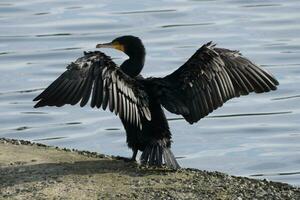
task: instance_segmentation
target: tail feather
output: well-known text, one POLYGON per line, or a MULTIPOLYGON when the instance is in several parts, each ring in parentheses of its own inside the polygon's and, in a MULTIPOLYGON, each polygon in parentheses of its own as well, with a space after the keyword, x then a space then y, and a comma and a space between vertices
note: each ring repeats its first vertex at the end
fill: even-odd
MULTIPOLYGON (((163 150, 162 147, 158 146, 157 151, 157 155, 162 155, 163 154, 163 150)), ((163 159, 162 156, 158 156, 158 163, 163 163, 163 159)))
POLYGON ((148 160, 149 160, 150 152, 150 148, 148 147, 146 147, 143 152, 140 158, 142 164, 147 164, 148 160))
POLYGON ((156 158, 157 156, 154 151, 156 147, 154 147, 150 149, 149 162, 150 165, 155 165, 156 164, 155 161, 156 163, 156 158))
POLYGON ((165 148, 163 152, 163 156, 165 160, 166 165, 171 168, 178 169, 180 168, 179 164, 177 163, 176 159, 170 149, 171 148, 165 148))
POLYGON ((169 147, 165 147, 167 146, 162 141, 158 141, 156 142, 148 145, 144 150, 141 156, 141 163, 144 164, 152 166, 157 166, 161 167, 164 163, 167 167, 174 169, 179 169, 180 167, 175 158, 169 147))

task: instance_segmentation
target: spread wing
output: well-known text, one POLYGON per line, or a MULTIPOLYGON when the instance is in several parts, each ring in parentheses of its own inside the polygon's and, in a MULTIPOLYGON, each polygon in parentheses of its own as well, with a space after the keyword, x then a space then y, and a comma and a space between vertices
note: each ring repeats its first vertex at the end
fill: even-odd
POLYGON ((159 98, 162 105, 168 110, 173 113, 183 115, 186 120, 191 124, 199 120, 214 110, 221 106, 229 99, 242 95, 246 95, 252 92, 260 93, 275 90, 278 82, 273 76, 244 57, 239 52, 226 49, 216 48, 211 42, 204 45, 184 64, 171 74, 163 78, 154 78, 148 80, 156 92, 157 98, 159 98))
POLYGON ((33 100, 39 102, 33 107, 52 106, 62 106, 66 104, 74 105, 80 102, 80 106, 82 107, 86 105, 91 95, 91 107, 95 107, 100 108, 101 105, 104 110, 108 107, 110 111, 119 115, 121 119, 142 129, 141 117, 144 117, 149 120, 151 120, 151 116, 148 105, 148 96, 141 86, 135 79, 128 76, 120 70, 112 60, 102 52, 97 51, 93 52, 84 53, 84 56, 67 66, 67 70, 60 76, 38 96, 33 100))

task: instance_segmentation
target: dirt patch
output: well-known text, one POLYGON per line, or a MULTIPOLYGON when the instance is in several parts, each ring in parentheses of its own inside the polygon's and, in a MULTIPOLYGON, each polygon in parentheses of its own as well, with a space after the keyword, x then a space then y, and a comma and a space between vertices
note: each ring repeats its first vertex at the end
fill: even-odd
POLYGON ((271 182, 264 180, 258 180, 241 177, 236 177, 217 172, 210 172, 193 169, 183 169, 176 171, 161 168, 157 169, 142 167, 135 163, 128 163, 110 156, 90 152, 56 148, 24 141, 7 139, 0 139, 0 199, 145 199, 235 199, 239 200, 246 199, 300 199, 300 189, 283 183, 271 182))

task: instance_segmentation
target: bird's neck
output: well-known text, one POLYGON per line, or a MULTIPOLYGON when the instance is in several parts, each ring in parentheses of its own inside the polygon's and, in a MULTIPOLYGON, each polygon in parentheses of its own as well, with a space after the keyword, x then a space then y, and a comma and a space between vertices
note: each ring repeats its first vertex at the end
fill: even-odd
POLYGON ((135 77, 139 75, 143 68, 145 59, 145 56, 136 56, 134 57, 130 57, 125 61, 124 61, 120 67, 124 73, 125 73, 131 77, 135 77))

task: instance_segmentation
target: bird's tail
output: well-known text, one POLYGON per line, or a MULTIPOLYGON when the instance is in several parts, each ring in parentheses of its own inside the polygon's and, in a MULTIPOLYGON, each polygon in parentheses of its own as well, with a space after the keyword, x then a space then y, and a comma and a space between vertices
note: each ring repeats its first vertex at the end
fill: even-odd
POLYGON ((153 142, 147 146, 146 147, 143 152, 141 156, 141 163, 144 164, 151 166, 157 166, 161 167, 164 163, 167 167, 174 169, 179 169, 180 167, 175 158, 169 146, 168 148, 165 142, 166 141, 160 140, 158 141, 153 142))

